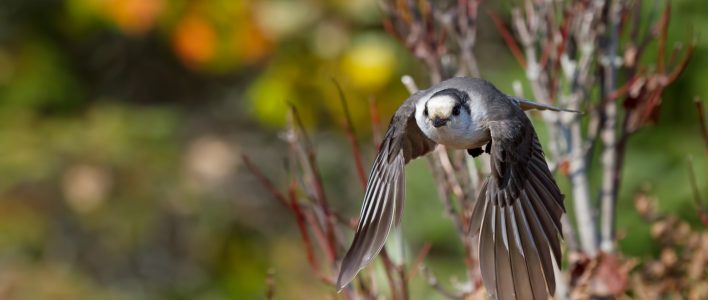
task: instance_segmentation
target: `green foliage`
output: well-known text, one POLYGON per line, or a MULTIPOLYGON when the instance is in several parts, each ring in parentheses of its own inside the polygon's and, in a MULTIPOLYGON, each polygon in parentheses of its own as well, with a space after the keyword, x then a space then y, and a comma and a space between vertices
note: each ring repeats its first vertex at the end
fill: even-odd
POLYGON ((51 110, 68 110, 76 107, 83 101, 81 84, 75 77, 67 61, 59 54, 50 41, 38 36, 25 36, 16 47, 4 49, 0 54, 2 61, 0 68, 0 98, 3 111, 17 109, 42 111, 51 110))

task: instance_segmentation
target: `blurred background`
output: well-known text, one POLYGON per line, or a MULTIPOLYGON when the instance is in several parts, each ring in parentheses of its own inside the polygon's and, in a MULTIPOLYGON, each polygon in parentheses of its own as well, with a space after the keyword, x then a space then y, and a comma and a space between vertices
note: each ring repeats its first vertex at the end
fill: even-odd
MULTIPOLYGON (((410 73, 420 84, 428 82, 421 65, 383 29, 377 0, 1 0, 0 5, 0 299, 257 299, 265 296, 267 272, 274 271, 276 298, 306 299, 328 289, 309 270, 294 218, 245 170, 240 155, 246 153, 282 188, 287 185, 284 159, 288 149, 282 137, 289 102, 298 108, 317 148, 319 162, 332 206, 344 216, 353 217, 358 213, 362 195, 346 137, 339 128, 344 119, 333 78, 343 86, 368 167, 374 154, 369 111, 369 99, 376 101, 384 124, 408 94, 398 79, 410 73)), ((639 132, 630 142, 620 197, 618 225, 623 253, 643 259, 660 254, 647 226, 635 211, 632 198, 640 189, 657 199, 659 211, 678 215, 700 229, 688 182, 687 157, 693 156, 700 193, 708 195, 708 164, 692 99, 697 95, 708 99, 708 39, 699 38, 695 55, 680 80, 664 93, 660 122, 639 132)), ((418 249, 426 240, 432 243, 429 262, 440 278, 465 277, 460 261, 462 249, 445 217, 425 162, 415 161, 408 170, 408 194, 402 232, 405 240, 418 249)), ((476 53, 482 76, 509 93, 513 82, 524 77, 487 15, 481 13, 476 53)), ((702 33, 708 26, 708 9, 703 0, 674 0, 669 42, 690 40, 692 32, 702 33)), ((486 2, 482 8, 506 16, 514 1, 486 2)), ((413 285, 413 294, 423 300, 425 288, 413 285)))

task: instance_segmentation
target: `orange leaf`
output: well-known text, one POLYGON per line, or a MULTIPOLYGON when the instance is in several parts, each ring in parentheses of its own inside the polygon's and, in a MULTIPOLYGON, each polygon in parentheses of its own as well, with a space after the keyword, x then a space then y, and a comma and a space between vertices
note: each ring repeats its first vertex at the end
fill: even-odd
POLYGON ((143 34, 153 28, 159 15, 163 10, 165 6, 164 0, 111 0, 106 2, 103 6, 104 13, 124 32, 128 34, 135 35, 143 34))
POLYGON ((205 64, 213 58, 216 52, 216 44, 217 40, 216 33, 213 26, 201 16, 193 15, 187 15, 180 21, 175 30, 173 38, 173 44, 177 53, 186 64, 193 67, 197 65, 205 64))

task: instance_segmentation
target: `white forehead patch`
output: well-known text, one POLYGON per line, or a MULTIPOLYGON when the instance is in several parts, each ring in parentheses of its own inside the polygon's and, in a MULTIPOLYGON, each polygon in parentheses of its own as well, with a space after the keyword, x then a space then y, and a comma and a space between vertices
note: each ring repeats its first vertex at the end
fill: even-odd
POLYGON ((428 114, 432 117, 436 116, 442 118, 449 118, 451 114, 453 109, 457 103, 456 99, 449 95, 441 95, 430 98, 427 103, 428 114))

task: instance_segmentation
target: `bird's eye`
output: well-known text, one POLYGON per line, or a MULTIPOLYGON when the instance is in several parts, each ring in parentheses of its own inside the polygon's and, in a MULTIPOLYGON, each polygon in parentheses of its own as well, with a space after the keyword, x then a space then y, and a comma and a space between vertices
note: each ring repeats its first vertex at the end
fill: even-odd
POLYGON ((454 116, 458 116, 460 113, 460 107, 459 105, 454 107, 452 112, 454 116))

